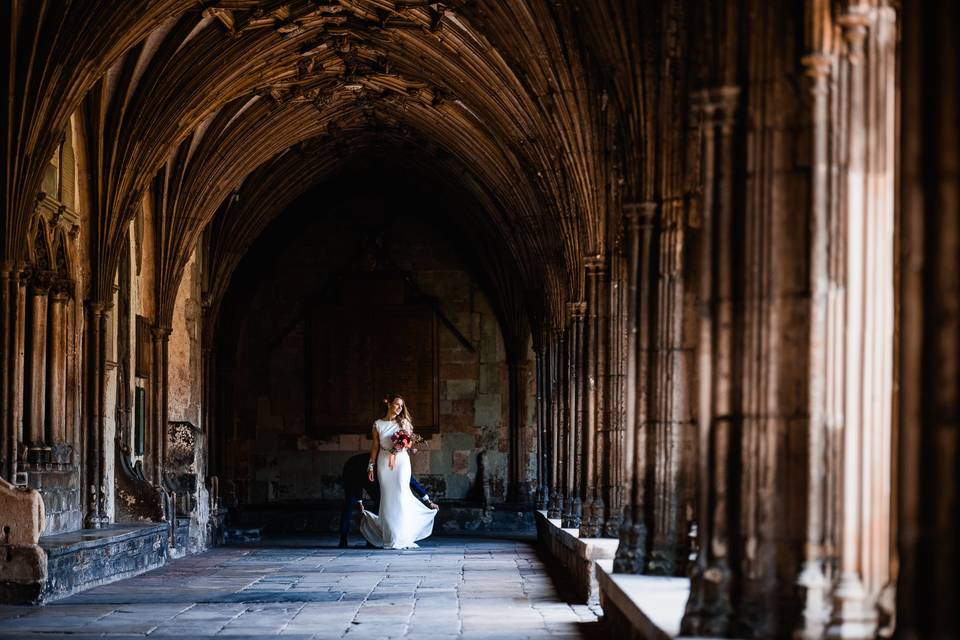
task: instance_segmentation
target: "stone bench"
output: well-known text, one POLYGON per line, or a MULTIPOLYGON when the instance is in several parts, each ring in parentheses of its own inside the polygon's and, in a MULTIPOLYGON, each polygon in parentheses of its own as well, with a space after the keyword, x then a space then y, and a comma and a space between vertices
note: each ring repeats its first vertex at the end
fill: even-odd
POLYGON ((538 538, 541 544, 563 568, 571 579, 573 595, 578 603, 597 604, 600 600, 600 592, 594 566, 597 561, 614 558, 619 540, 607 538, 580 538, 578 529, 565 529, 560 526, 560 520, 547 518, 545 511, 536 511, 538 538))
POLYGON ((150 523, 146 524, 116 524, 97 529, 90 529, 40 537, 39 545, 47 554, 47 574, 39 601, 46 602, 65 597, 85 589, 136 575, 161 566, 166 562, 169 554, 169 526, 165 523, 150 523))

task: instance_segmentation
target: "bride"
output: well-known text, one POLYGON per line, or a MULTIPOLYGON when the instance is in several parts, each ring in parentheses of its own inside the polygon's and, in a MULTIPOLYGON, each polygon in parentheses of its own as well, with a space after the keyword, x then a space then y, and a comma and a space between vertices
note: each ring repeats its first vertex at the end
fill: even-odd
POLYGON ((372 445, 368 467, 368 480, 373 482, 375 464, 381 492, 379 516, 364 509, 360 526, 361 534, 374 546, 393 549, 418 548, 416 541, 431 535, 436 512, 414 497, 410 490, 411 462, 407 450, 402 448, 392 453, 394 434, 401 430, 412 436, 413 430, 412 417, 402 397, 392 394, 387 400, 386 416, 374 422, 372 433, 372 445))

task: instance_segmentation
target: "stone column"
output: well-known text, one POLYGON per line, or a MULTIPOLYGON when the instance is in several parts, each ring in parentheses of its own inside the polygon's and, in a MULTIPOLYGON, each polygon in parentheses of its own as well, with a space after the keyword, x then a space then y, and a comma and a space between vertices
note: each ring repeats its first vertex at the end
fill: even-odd
POLYGON ((45 409, 46 439, 53 447, 54 463, 68 463, 72 447, 67 443, 66 424, 66 364, 67 360, 66 345, 66 307, 69 297, 66 291, 56 289, 50 297, 49 304, 49 330, 47 380, 45 409))
POLYGON ((164 487, 164 478, 163 473, 166 457, 166 439, 168 416, 168 404, 167 400, 168 386, 168 368, 169 338, 171 331, 170 327, 155 326, 152 330, 153 345, 152 372, 152 407, 151 411, 152 421, 151 430, 153 435, 152 440, 153 449, 150 454, 153 482, 159 486, 164 487))
POLYGON ((23 429, 23 413, 24 327, 26 312, 26 303, 24 272, 22 266, 5 263, 0 270, 3 300, 2 334, 3 338, 3 364, 2 368, 3 394, 0 403, 3 419, 3 453, 6 463, 5 471, 10 482, 15 484, 20 464, 19 460, 23 429))
POLYGON ((537 419, 537 463, 536 467, 537 479, 537 486, 535 502, 537 510, 546 510, 548 497, 547 492, 545 474, 546 466, 548 462, 546 456, 546 434, 549 428, 546 419, 547 393, 545 389, 547 376, 545 369, 547 365, 546 346, 542 337, 539 344, 535 346, 535 375, 537 419))
POLYGON ((641 207, 636 204, 626 204, 624 208, 625 240, 627 247, 627 290, 625 314, 627 337, 624 356, 625 360, 626 410, 624 431, 624 474, 626 486, 625 505, 619 533, 619 543, 614 562, 614 573, 642 573, 645 554, 645 539, 640 547, 638 521, 644 528, 642 507, 637 501, 639 494, 639 473, 635 463, 637 444, 637 402, 639 398, 637 345, 638 327, 641 238, 640 233, 641 207))
POLYGON ((101 518, 104 488, 102 482, 104 473, 103 446, 103 418, 105 363, 106 315, 109 305, 98 301, 89 301, 86 306, 87 316, 87 365, 85 369, 87 394, 86 401, 87 410, 85 452, 86 498, 84 524, 85 528, 100 528, 104 523, 101 518))
POLYGON ((660 204, 658 248, 656 317, 653 344, 651 379, 653 393, 650 401, 649 466, 652 478, 650 499, 652 519, 650 531, 652 540, 647 572, 656 575, 674 575, 682 564, 681 552, 686 538, 685 511, 686 499, 683 482, 684 432, 688 426, 683 369, 683 280, 681 271, 684 229, 682 200, 673 199, 660 204))
POLYGON ((889 588, 890 504, 893 385, 893 342, 894 186, 895 110, 892 97, 895 85, 895 19, 891 8, 855 9, 840 18, 847 50, 842 63, 846 70, 848 95, 845 113, 847 162, 843 175, 846 199, 842 253, 845 271, 846 301, 843 322, 845 344, 841 392, 844 404, 842 437, 840 574, 833 593, 833 614, 826 634, 832 638, 873 638, 877 633, 884 593, 889 588))
POLYGON ((597 420, 598 414, 598 361, 601 319, 599 313, 600 299, 600 284, 604 269, 604 258, 600 255, 589 257, 585 262, 587 306, 584 353, 585 357, 584 377, 581 381, 584 399, 583 416, 583 434, 581 451, 582 459, 582 489, 581 493, 583 502, 580 537, 585 538, 597 537, 600 532, 603 504, 598 492, 597 471, 598 465, 597 452, 598 430, 597 420))
MULTIPOLYGON (((219 476, 221 472, 221 466, 219 462, 220 449, 222 445, 218 439, 219 435, 217 430, 215 401, 216 395, 216 351, 209 347, 202 347, 202 396, 203 400, 202 413, 202 424, 203 430, 207 437, 207 448, 208 468, 210 476, 219 476)), ((209 318, 205 310, 204 321, 209 318)))
POLYGON ((701 454, 700 475, 700 516, 699 520, 700 550, 691 581, 691 593, 681 625, 682 635, 724 636, 729 632, 733 613, 730 556, 730 529, 731 511, 729 467, 731 463, 730 439, 732 423, 734 336, 733 315, 733 136, 739 91, 737 87, 725 86, 702 94, 703 135, 701 143, 703 187, 702 215, 698 243, 700 272, 697 362, 697 419, 701 454))
POLYGON ((568 433, 566 454, 568 460, 566 481, 568 489, 562 516, 562 527, 567 528, 580 528, 582 520, 582 500, 583 394, 583 346, 585 302, 567 303, 569 318, 568 330, 569 336, 567 366, 568 393, 567 410, 568 433))
POLYGON ((835 274, 829 260, 831 231, 829 200, 829 176, 830 162, 829 81, 832 64, 828 55, 820 53, 805 56, 802 61, 810 82, 812 155, 811 160, 811 225, 810 288, 811 292, 809 366, 809 401, 807 526, 803 568, 797 582, 804 592, 803 624, 797 636, 810 640, 821 639, 830 614, 828 595, 830 584, 826 571, 828 562, 826 516, 828 508, 827 495, 827 477, 834 472, 828 464, 827 438, 829 430, 842 419, 832 413, 836 403, 827 403, 827 389, 835 384, 836 369, 831 364, 838 361, 842 344, 832 327, 830 319, 840 313, 835 292, 835 274))
POLYGON ((561 518, 563 503, 560 475, 563 469, 562 458, 564 412, 563 407, 563 358, 565 351, 565 347, 562 330, 552 329, 551 334, 550 402, 549 406, 551 427, 550 440, 550 498, 548 504, 548 518, 561 518))
POLYGON ((960 245, 960 180, 957 170, 960 130, 960 65, 956 53, 956 25, 960 23, 960 4, 952 0, 901 3, 903 13, 902 106, 902 185, 898 235, 901 240, 899 324, 900 386, 897 455, 897 542, 896 637, 901 640, 960 638, 960 546, 957 542, 960 520, 957 504, 960 481, 960 398, 960 333, 957 329, 960 309, 960 270, 956 247, 960 245))
POLYGON ((10 406, 8 401, 9 395, 9 386, 11 381, 8 356, 10 352, 11 341, 10 337, 11 319, 11 306, 10 285, 12 277, 12 269, 9 262, 3 262, 0 266, 0 315, 0 361, 0 459, 2 459, 2 473, 4 478, 12 482, 14 473, 15 446, 13 440, 9 422, 10 406))
POLYGON ((46 436, 44 427, 47 373, 47 341, 48 299, 50 280, 49 273, 36 273, 32 279, 30 290, 29 367, 29 376, 27 380, 26 396, 29 400, 29 408, 26 414, 26 440, 29 446, 31 462, 43 462, 40 457, 46 444, 46 436))
POLYGON ((623 435, 625 415, 624 381, 626 340, 624 332, 625 295, 625 284, 623 280, 624 258, 619 251, 611 255, 611 265, 607 299, 608 318, 605 323, 607 336, 607 352, 606 382, 603 387, 606 398, 605 420, 606 424, 603 464, 607 471, 606 499, 607 505, 602 535, 609 538, 617 538, 621 527, 624 503, 624 483, 623 435))

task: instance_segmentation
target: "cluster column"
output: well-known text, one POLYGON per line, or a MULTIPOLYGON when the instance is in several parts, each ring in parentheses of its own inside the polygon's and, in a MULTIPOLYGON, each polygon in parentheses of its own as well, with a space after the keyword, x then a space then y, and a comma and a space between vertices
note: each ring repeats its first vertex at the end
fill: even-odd
POLYGON ((604 503, 599 487, 599 476, 598 471, 601 459, 599 429, 598 423, 602 421, 603 398, 599 392, 599 373, 605 360, 601 346, 605 332, 600 309, 606 299, 602 293, 605 269, 605 256, 597 255, 585 260, 586 276, 586 307, 584 357, 585 365, 581 382, 584 399, 581 455, 583 459, 581 493, 583 504, 579 535, 583 538, 597 538, 602 531, 604 503))
POLYGON ((699 265, 697 375, 697 423, 700 454, 699 475, 699 520, 700 551, 692 573, 691 593, 681 625, 681 633, 687 635, 722 636, 728 633, 733 613, 730 550, 730 527, 734 504, 730 498, 731 433, 733 429, 733 362, 734 354, 733 259, 733 135, 739 91, 737 87, 726 86, 701 94, 701 166, 703 190, 702 212, 696 245, 699 265))
POLYGON ((583 421, 584 387, 582 383, 584 367, 583 351, 586 302, 567 303, 568 324, 566 384, 567 398, 566 409, 567 419, 566 456, 567 460, 565 481, 566 487, 561 526, 565 528, 580 528, 582 520, 583 460, 582 454, 583 444, 583 421))

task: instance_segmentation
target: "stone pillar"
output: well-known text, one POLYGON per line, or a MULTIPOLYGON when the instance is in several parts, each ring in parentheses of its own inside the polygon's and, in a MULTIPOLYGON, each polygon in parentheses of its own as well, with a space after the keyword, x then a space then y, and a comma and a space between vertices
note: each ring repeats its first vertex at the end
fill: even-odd
POLYGON ((840 18, 847 49, 840 64, 845 68, 847 95, 844 117, 847 162, 844 171, 844 233, 840 250, 844 260, 845 292, 843 383, 837 390, 843 399, 842 469, 840 486, 841 524, 839 578, 833 590, 833 614, 826 634, 832 638, 873 638, 880 624, 878 608, 889 585, 891 451, 893 395, 893 307, 895 112, 892 97, 895 85, 895 19, 892 8, 855 9, 840 18))
POLYGON ((652 388, 648 440, 649 468, 651 475, 650 503, 652 519, 649 525, 652 540, 646 573, 657 575, 674 575, 683 564, 682 551, 686 538, 685 515, 686 497, 682 478, 685 432, 688 426, 683 360, 683 277, 681 268, 684 236, 683 200, 671 199, 660 204, 656 287, 656 315, 652 343, 651 384, 652 388))
POLYGON ((151 429, 152 435, 152 448, 150 455, 152 470, 151 476, 154 483, 161 487, 164 486, 163 470, 165 465, 166 455, 166 437, 168 418, 168 404, 167 400, 168 386, 168 369, 169 337, 172 330, 168 327, 155 326, 152 330, 153 345, 152 372, 152 407, 151 411, 152 421, 151 429))
POLYGON ((10 351, 11 306, 10 287, 12 271, 10 262, 3 262, 0 266, 0 315, 0 360, 0 461, 2 461, 2 477, 13 481, 15 450, 9 423, 10 408, 8 400, 8 390, 11 382, 8 356, 10 351))
POLYGON ((734 341, 733 310, 733 136, 739 91, 737 87, 725 86, 702 94, 701 168, 703 179, 702 215, 697 244, 699 264, 697 374, 697 419, 701 457, 699 478, 700 512, 699 522, 700 550, 691 581, 691 593, 681 625, 681 635, 724 636, 729 632, 733 613, 730 555, 730 523, 731 517, 730 480, 734 341))
POLYGON ((525 405, 526 383, 528 374, 527 370, 528 366, 525 361, 519 360, 521 356, 515 351, 514 355, 508 355, 510 426, 510 476, 508 493, 510 500, 519 504, 529 506, 532 497, 530 483, 524 479, 526 471, 526 457, 529 453, 526 448, 523 435, 526 412, 525 405))
POLYGON ((583 395, 583 347, 585 302, 567 303, 569 318, 568 330, 567 387, 568 398, 567 405, 567 420, 568 432, 566 453, 568 462, 566 483, 567 491, 561 525, 565 528, 580 528, 582 519, 582 501, 583 395))
POLYGON ((618 538, 623 516, 624 470, 623 447, 625 412, 625 382, 624 378, 626 342, 624 317, 625 309, 624 259, 619 251, 611 255, 611 265, 607 299, 608 315, 605 323, 607 336, 607 359, 605 391, 606 403, 605 419, 606 423, 603 464, 606 469, 606 509, 602 535, 609 538, 618 538))
POLYGON ((810 280, 811 302, 810 318, 809 375, 808 487, 806 537, 803 568, 797 582, 804 594, 803 624, 797 635, 806 640, 821 639, 830 614, 828 595, 830 583, 827 573, 828 554, 827 547, 828 476, 833 476, 832 465, 824 464, 829 458, 827 444, 828 430, 839 424, 842 417, 835 414, 836 403, 827 403, 827 389, 835 384, 836 370, 831 364, 842 358, 842 344, 831 320, 842 313, 837 304, 836 270, 830 263, 831 218, 829 204, 830 135, 829 106, 829 80, 832 66, 831 59, 826 54, 814 54, 803 57, 803 64, 810 83, 811 105, 811 239, 810 280))
POLYGON ((44 427, 47 374, 47 338, 48 298, 50 282, 49 274, 37 273, 32 279, 30 290, 29 367, 29 376, 27 380, 26 396, 29 400, 29 408, 26 414, 26 440, 29 446, 31 462, 46 462, 41 459, 46 443, 46 436, 44 427))
MULTIPOLYGON (((57 290, 51 296, 49 302, 49 324, 48 363, 45 410, 46 440, 56 447, 67 442, 66 426, 66 307, 69 297, 65 291, 57 290)), ((63 460, 55 455, 56 462, 67 462, 70 460, 63 460)))
POLYGON ((3 364, 2 368, 3 396, 0 400, 0 411, 2 411, 3 453, 5 460, 5 472, 10 483, 16 483, 19 468, 20 444, 22 440, 23 416, 23 372, 25 305, 25 287, 23 267, 5 262, 0 270, 0 286, 2 286, 3 305, 2 312, 3 364))
POLYGON ((582 453, 582 489, 581 493, 583 502, 580 537, 587 538, 598 537, 602 523, 603 501, 598 492, 598 404, 598 373, 599 369, 598 356, 600 352, 601 317, 599 311, 602 297, 600 292, 604 269, 604 259, 602 255, 589 257, 585 262, 587 307, 584 353, 585 357, 584 377, 581 382, 584 394, 582 453))
POLYGON ((561 456, 563 441, 564 422, 563 399, 563 358, 565 351, 563 332, 558 329, 552 329, 551 334, 550 401, 549 406, 551 430, 549 443, 550 455, 549 459, 550 469, 550 497, 548 503, 548 518, 561 518, 563 503, 560 476, 562 471, 561 456))
MULTIPOLYGON (((614 572, 634 574, 642 573, 646 554, 646 529, 644 518, 642 497, 643 485, 643 465, 638 463, 638 458, 643 458, 638 446, 641 440, 639 430, 642 411, 638 410, 643 393, 644 382, 640 377, 640 360, 638 352, 641 306, 639 292, 643 271, 641 267, 642 240, 641 227, 644 210, 643 205, 629 204, 624 206, 625 237, 628 257, 625 320, 627 327, 627 336, 625 352, 625 375, 626 395, 625 399, 624 470, 626 488, 625 503, 619 534, 619 544, 614 561, 614 572)), ((649 220, 643 220, 648 228, 649 220)))
MULTIPOLYGON (((202 413, 202 426, 207 438, 207 444, 208 469, 211 477, 221 474, 220 455, 220 449, 222 445, 218 439, 219 435, 217 431, 215 397, 216 399, 216 350, 205 346, 202 350, 202 396, 203 400, 202 413)), ((204 321, 209 318, 205 310, 204 321)))
POLYGON ((897 450, 897 540, 896 639, 905 640, 960 638, 960 547, 957 543, 960 519, 957 503, 960 480, 960 396, 957 389, 960 376, 960 271, 956 247, 960 245, 960 180, 957 170, 960 130, 960 65, 956 53, 956 25, 960 23, 960 4, 952 0, 901 3, 903 13, 902 110, 902 185, 898 235, 901 240, 899 324, 900 386, 897 450))
POLYGON ((89 301, 86 306, 87 316, 86 323, 88 333, 87 346, 86 386, 87 390, 86 405, 87 411, 84 464, 86 483, 86 498, 84 524, 85 528, 100 528, 104 523, 102 519, 104 487, 102 482, 105 468, 103 438, 105 358, 106 322, 106 315, 109 305, 98 301, 89 301))
POLYGON ((547 441, 548 435, 551 427, 548 416, 549 408, 549 346, 546 336, 546 331, 542 329, 540 341, 535 351, 536 363, 537 438, 537 478, 536 509, 546 511, 549 499, 549 483, 547 471, 549 463, 547 441))

